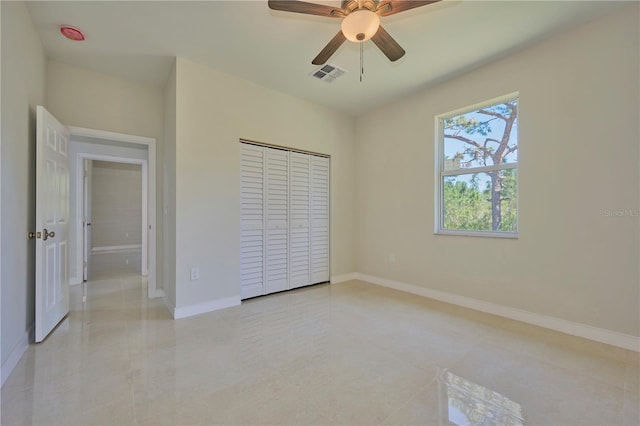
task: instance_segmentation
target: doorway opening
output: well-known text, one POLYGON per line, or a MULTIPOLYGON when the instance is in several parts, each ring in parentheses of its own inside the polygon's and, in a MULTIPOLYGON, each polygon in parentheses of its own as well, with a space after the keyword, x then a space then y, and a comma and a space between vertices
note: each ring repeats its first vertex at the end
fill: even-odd
MULTIPOLYGON (((91 278, 92 266, 108 268, 110 263, 121 259, 124 266, 135 267, 139 274, 147 277, 148 298, 164 297, 164 292, 156 284, 156 181, 155 139, 143 137, 96 130, 72 127, 68 127, 70 134, 70 245, 69 280, 71 285, 80 284, 91 278), (96 164, 100 169, 99 174, 112 175, 138 175, 140 179, 135 191, 128 192, 129 199, 120 210, 120 214, 139 215, 139 222, 133 222, 131 216, 115 223, 106 219, 106 227, 98 231, 97 240, 92 211, 92 196, 96 195, 92 188, 92 181, 95 176, 96 164), (140 213, 123 210, 132 206, 131 200, 138 197, 135 207, 140 213)), ((106 196, 102 203, 113 207, 113 200, 106 196)))
POLYGON ((148 185, 146 178, 148 168, 146 160, 132 160, 125 162, 117 162, 112 159, 94 155, 83 155, 84 165, 83 194, 83 281, 108 277, 127 273, 148 276, 148 259, 146 211, 148 185))

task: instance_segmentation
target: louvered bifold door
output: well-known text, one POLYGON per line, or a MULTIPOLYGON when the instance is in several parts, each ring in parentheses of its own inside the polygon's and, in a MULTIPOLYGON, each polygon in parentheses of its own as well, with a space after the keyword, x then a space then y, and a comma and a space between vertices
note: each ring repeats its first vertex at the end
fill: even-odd
POLYGON ((241 144, 241 207, 240 211, 241 221, 241 255, 240 262, 241 298, 244 299, 266 294, 264 286, 265 266, 265 200, 264 196, 265 182, 265 148, 247 144, 241 144))
POLYGON ((297 288, 311 284, 310 233, 310 204, 311 200, 310 193, 310 155, 291 152, 290 157, 291 176, 290 183, 290 272, 290 288, 297 288))
POLYGON ((289 214, 288 210, 289 196, 289 151, 267 148, 266 153, 266 271, 266 294, 272 293, 289 289, 288 265, 289 261, 289 214))
POLYGON ((329 281, 329 159, 324 157, 314 156, 310 156, 311 165, 310 169, 311 173, 311 190, 310 194, 311 200, 310 206, 311 210, 311 284, 329 281))

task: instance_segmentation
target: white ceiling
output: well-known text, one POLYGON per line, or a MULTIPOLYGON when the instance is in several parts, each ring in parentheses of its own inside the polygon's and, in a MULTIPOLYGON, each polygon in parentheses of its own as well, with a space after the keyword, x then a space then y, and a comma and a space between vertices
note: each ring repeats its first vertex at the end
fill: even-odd
MULTIPOLYGON (((333 83, 326 83, 309 77, 316 68, 310 61, 339 30, 341 20, 269 10, 266 0, 236 1, 29 1, 28 6, 48 58, 141 82, 164 87, 174 56, 180 56, 273 89, 354 115, 358 115, 397 98, 471 69, 564 29, 606 13, 622 4, 610 1, 500 1, 448 0, 381 19, 382 25, 403 46, 408 54, 393 64, 370 41, 364 44, 364 82, 359 82, 359 49, 355 43, 346 42, 328 62, 349 71, 333 83), (87 40, 81 43, 65 40, 57 29, 62 23, 76 26, 85 33, 87 40)), ((339 7, 339 1, 317 1, 339 7)))

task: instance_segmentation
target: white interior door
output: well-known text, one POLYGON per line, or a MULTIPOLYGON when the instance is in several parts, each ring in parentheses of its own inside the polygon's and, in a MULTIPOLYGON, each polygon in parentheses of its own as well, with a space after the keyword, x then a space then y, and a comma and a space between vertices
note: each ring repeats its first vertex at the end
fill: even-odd
POLYGON ((91 211, 92 193, 92 160, 86 159, 84 161, 83 195, 84 193, 83 202, 83 281, 87 281, 90 277, 91 261, 92 233, 92 215, 91 211))
POLYGON ((36 318, 35 341, 40 343, 69 311, 68 258, 69 193, 68 130, 41 106, 37 106, 36 159, 36 258, 35 314, 36 318))

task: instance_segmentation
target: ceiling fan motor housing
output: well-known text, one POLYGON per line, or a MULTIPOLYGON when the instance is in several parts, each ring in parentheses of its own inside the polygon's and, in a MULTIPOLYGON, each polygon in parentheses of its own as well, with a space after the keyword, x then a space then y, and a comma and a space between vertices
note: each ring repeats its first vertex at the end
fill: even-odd
POLYGON ((342 9, 346 15, 347 15, 356 10, 361 9, 365 9, 371 11, 375 11, 378 6, 379 0, 342 0, 342 9))

